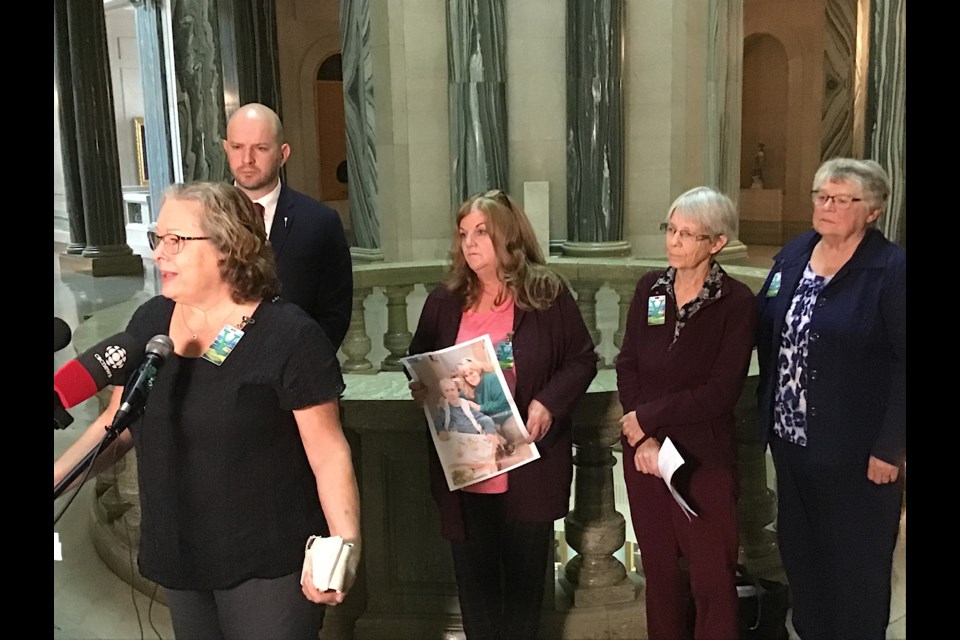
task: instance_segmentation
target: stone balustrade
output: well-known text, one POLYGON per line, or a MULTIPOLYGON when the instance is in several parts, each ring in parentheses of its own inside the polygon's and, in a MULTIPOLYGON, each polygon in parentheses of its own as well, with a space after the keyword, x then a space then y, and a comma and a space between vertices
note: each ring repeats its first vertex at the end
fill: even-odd
MULTIPOLYGON (((410 400, 406 379, 397 360, 407 351, 426 292, 445 275, 446 265, 442 260, 400 264, 382 263, 355 265, 354 315, 340 354, 347 386, 343 401, 343 423, 352 448, 361 492, 363 545, 363 565, 357 585, 345 604, 329 611, 322 638, 441 638, 460 627, 455 581, 448 546, 440 536, 439 516, 428 490, 429 439, 422 412, 410 400)), ((660 261, 623 259, 553 258, 550 264, 569 280, 604 365, 574 416, 575 480, 571 509, 564 521, 564 536, 576 555, 556 570, 550 565, 541 636, 553 638, 637 638, 645 627, 641 574, 627 571, 615 555, 624 546, 626 513, 616 510, 613 485, 624 482, 615 467, 614 449, 619 447, 620 408, 612 363, 622 339, 626 313, 637 280, 647 271, 663 267, 660 261)), ((755 361, 737 409, 737 435, 741 465, 741 560, 758 575, 775 575, 780 567, 775 543, 768 525, 775 519, 775 499, 767 484, 767 459, 755 436, 755 361)), ((130 559, 137 549, 139 515, 135 457, 131 456, 98 478, 93 514, 93 537, 102 557, 113 570, 149 595, 155 588, 140 577, 130 559)), ((726 271, 758 292, 767 271, 730 265, 726 271)), ((74 344, 81 349, 96 341, 96 335, 85 341, 81 327, 74 335, 74 344)), ((127 318, 140 301, 115 315, 127 318)))
MULTIPOLYGON (((427 291, 444 278, 448 264, 441 260, 402 263, 371 263, 354 265, 354 298, 353 317, 342 348, 343 370, 348 373, 371 373, 401 370, 398 359, 406 352, 427 291), (382 360, 376 356, 385 353, 382 360)), ((663 261, 622 258, 574 258, 550 257, 549 264, 566 278, 575 292, 578 306, 596 345, 602 367, 612 367, 614 358, 621 345, 627 312, 637 281, 647 271, 664 267, 663 261)), ((759 291, 767 272, 763 269, 732 265, 724 267, 730 275, 746 283, 754 292, 759 291)))

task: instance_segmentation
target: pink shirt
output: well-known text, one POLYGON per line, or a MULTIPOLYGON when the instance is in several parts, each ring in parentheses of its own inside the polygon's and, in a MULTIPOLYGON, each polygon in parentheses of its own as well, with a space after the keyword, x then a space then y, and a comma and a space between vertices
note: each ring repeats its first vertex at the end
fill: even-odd
MULTIPOLYGON (((504 342, 513 330, 514 314, 514 303, 512 297, 489 312, 464 311, 462 315, 461 321, 455 344, 474 339, 488 334, 496 350, 499 343, 504 342)), ((503 473, 491 478, 463 488, 462 491, 487 494, 504 493, 508 488, 508 474, 503 473)), ((502 369, 510 394, 513 395, 515 391, 516 377, 514 364, 513 368, 502 369)))

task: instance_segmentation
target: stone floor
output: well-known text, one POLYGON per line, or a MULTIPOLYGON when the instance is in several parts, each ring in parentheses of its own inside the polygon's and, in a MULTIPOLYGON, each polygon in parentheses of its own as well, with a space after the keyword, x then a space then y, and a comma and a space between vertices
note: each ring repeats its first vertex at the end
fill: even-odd
MULTIPOLYGON (((59 640, 103 640, 172 639, 173 635, 167 608, 138 592, 115 576, 100 559, 93 545, 89 530, 92 483, 87 483, 55 526, 62 544, 63 561, 54 563, 54 639, 59 640)), ((54 315, 64 320, 75 330, 82 321, 89 327, 96 327, 99 313, 117 304, 154 295, 158 289, 156 274, 151 262, 146 261, 143 277, 93 277, 87 274, 61 270, 58 254, 64 247, 54 245, 54 315)), ((906 640, 906 561, 905 557, 906 519, 904 514, 894 565, 894 591, 888 640, 906 640)), ((76 421, 70 428, 54 432, 54 457, 58 456, 97 415, 96 400, 90 400, 70 410, 76 421)), ((769 266, 776 247, 749 247, 749 262, 757 266, 769 266)), ((54 372, 75 354, 71 346, 54 355, 54 372)), ((69 494, 54 502, 55 516, 63 510, 70 498, 69 494)))

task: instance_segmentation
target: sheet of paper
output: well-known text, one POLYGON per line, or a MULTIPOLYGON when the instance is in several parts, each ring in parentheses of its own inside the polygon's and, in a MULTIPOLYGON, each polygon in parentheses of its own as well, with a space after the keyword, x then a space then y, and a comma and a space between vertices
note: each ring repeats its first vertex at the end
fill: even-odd
POLYGON ((694 511, 690 507, 674 486, 672 482, 673 474, 686 462, 676 448, 668 436, 661 444, 660 450, 658 456, 658 467, 662 477, 672 495, 678 504, 687 516, 689 521, 691 515, 698 517, 698 514, 694 511))
POLYGON ((353 551, 353 543, 346 543, 339 535, 323 538, 315 538, 310 550, 312 557, 312 569, 314 586, 322 591, 331 590, 342 591, 347 569, 349 556, 353 551))

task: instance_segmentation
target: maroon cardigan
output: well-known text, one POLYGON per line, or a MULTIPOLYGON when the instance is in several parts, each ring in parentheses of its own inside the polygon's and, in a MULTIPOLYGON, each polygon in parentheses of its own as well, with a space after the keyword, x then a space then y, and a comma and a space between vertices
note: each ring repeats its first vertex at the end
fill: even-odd
MULTIPOLYGON (((664 325, 649 325, 647 321, 648 302, 653 284, 665 271, 659 270, 644 275, 639 282, 629 309, 623 342, 616 364, 618 390, 624 413, 635 410, 641 429, 661 441, 669 436, 692 470, 701 464, 733 468, 736 457, 734 434, 734 409, 743 388, 753 347, 756 321, 755 298, 746 285, 724 274, 719 298, 705 303, 685 324, 676 343, 670 348, 676 322, 676 301, 672 298, 666 301, 664 325)), ((624 460, 631 461, 636 449, 622 439, 624 460)))
MULTIPOLYGON (((513 520, 531 522, 552 522, 568 513, 572 475, 572 412, 597 373, 597 360, 593 343, 572 295, 565 288, 555 302, 547 309, 540 311, 524 311, 514 306, 513 347, 517 376, 514 399, 522 418, 526 420, 529 403, 535 398, 553 414, 553 424, 546 437, 537 443, 541 458, 509 471, 509 488, 505 496, 506 517, 513 520)), ((463 297, 439 284, 429 295, 422 310, 417 329, 409 348, 411 355, 442 349, 454 345, 459 330, 464 304, 463 297)), ((449 490, 432 443, 429 447, 431 490, 440 510, 443 537, 452 541, 462 541, 465 535, 461 508, 461 492, 449 490)))

